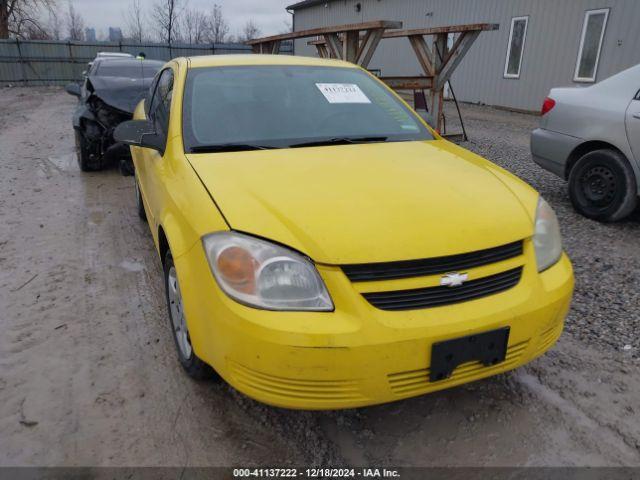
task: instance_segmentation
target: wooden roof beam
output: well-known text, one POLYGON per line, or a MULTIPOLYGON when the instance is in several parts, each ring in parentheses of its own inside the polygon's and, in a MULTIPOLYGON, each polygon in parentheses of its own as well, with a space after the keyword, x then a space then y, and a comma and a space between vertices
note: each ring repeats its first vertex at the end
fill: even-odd
POLYGON ((391 30, 385 32, 384 38, 391 38, 406 37, 414 35, 422 35, 422 36, 453 33, 459 33, 469 31, 484 31, 499 30, 499 24, 479 23, 481 24, 473 24, 457 25, 429 28, 423 28, 403 30, 391 30))
POLYGON ((276 41, 290 40, 310 37, 349 32, 356 32, 373 29, 397 29, 402 28, 402 22, 396 21, 377 20, 368 22, 316 28, 312 29, 293 32, 250 40, 244 43, 252 46, 276 41))

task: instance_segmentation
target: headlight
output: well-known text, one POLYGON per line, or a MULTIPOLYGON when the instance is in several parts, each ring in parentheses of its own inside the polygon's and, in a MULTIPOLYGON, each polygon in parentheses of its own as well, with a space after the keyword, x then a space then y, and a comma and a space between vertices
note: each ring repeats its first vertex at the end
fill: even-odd
POLYGON ((538 202, 535 225, 535 232, 533 237, 538 271, 540 272, 550 267, 558 261, 562 253, 562 244, 559 224, 556 216, 553 210, 541 196, 538 202))
POLYGON ((246 235, 230 232, 220 232, 203 237, 203 244, 212 272, 223 291, 232 298, 244 304, 262 309, 277 310, 331 311, 334 307, 327 290, 314 265, 305 257, 281 246, 246 235))

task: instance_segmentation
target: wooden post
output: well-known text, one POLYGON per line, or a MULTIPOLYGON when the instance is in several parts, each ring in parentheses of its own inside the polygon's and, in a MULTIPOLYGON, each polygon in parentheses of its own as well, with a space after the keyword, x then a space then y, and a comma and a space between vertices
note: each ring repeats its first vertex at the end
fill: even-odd
POLYGON ((324 35, 325 40, 328 50, 330 58, 334 58, 341 59, 342 43, 337 34, 338 33, 329 33, 324 35))
POLYGON ((443 95, 444 91, 443 90, 444 85, 439 86, 439 77, 442 67, 442 61, 439 55, 446 56, 447 37, 447 33, 439 33, 434 35, 433 48, 433 57, 432 55, 434 71, 433 86, 431 93, 431 114, 435 127, 439 131, 441 131, 442 125, 443 95))
POLYGON ((343 41, 343 46, 342 59, 349 62, 356 63, 356 59, 358 54, 359 44, 359 31, 349 31, 345 33, 343 41))
POLYGON ((443 61, 441 70, 438 76, 438 80, 436 88, 444 88, 445 83, 449 80, 452 74, 480 34, 480 31, 473 31, 469 32, 462 32, 452 47, 446 54, 443 51, 443 61))
POLYGON ((427 76, 434 76, 435 74, 433 59, 433 56, 422 35, 412 35, 408 37, 411 45, 423 70, 427 76))
POLYGON ((319 58, 329 58, 329 53, 327 49, 326 44, 315 44, 319 58))
POLYGON ((384 29, 373 29, 367 31, 359 47, 355 63, 366 69, 368 66, 378 45, 382 38, 384 33, 384 29))

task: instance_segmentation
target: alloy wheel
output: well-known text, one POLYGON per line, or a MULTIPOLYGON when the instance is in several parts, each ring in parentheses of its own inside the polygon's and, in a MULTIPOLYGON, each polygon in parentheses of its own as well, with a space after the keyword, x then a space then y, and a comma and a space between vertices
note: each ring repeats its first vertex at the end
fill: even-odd
POLYGON ((189 359, 192 354, 192 348, 183 307, 182 297, 175 267, 171 266, 167 277, 168 287, 168 292, 171 316, 171 321, 175 336, 180 352, 184 359, 189 359))

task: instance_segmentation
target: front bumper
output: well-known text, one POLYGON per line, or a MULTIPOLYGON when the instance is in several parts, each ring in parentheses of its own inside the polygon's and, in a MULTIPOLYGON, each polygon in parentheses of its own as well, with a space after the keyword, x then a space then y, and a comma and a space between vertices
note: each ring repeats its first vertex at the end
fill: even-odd
POLYGON ((549 171, 566 180, 566 165, 570 155, 577 146, 585 141, 579 138, 541 128, 537 128, 531 133, 530 144, 533 161, 548 171, 549 171))
POLYGON ((360 294, 358 284, 352 284, 338 267, 318 266, 337 308, 334 312, 277 312, 258 310, 241 305, 228 298, 218 287, 210 271, 201 246, 197 244, 187 253, 175 259, 179 274, 192 343, 197 355, 212 366, 232 386, 258 401, 281 407, 304 409, 339 409, 389 402, 451 387, 513 369, 528 362, 550 348, 560 335, 573 291, 573 274, 570 260, 564 254, 557 264, 540 274, 536 271, 531 242, 526 241, 524 256, 476 269, 481 273, 519 262, 524 268, 520 283, 508 291, 468 302, 433 308, 396 312, 382 311, 371 306, 360 294), (505 327, 511 327, 506 361, 488 368, 474 361, 460 366, 448 380, 429 383, 430 346, 436 342, 505 327))

